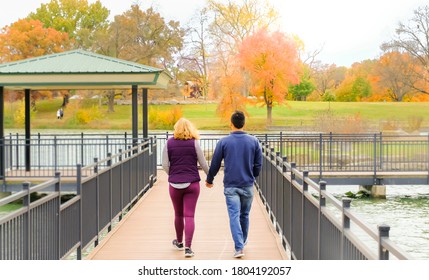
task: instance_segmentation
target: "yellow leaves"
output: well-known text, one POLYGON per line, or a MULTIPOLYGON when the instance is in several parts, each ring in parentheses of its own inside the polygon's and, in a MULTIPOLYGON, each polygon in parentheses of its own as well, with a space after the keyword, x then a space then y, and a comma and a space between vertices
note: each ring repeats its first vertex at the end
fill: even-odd
POLYGON ((148 114, 150 127, 152 129, 167 129, 172 130, 174 125, 183 115, 182 109, 178 106, 174 106, 171 110, 160 110, 150 109, 148 114))

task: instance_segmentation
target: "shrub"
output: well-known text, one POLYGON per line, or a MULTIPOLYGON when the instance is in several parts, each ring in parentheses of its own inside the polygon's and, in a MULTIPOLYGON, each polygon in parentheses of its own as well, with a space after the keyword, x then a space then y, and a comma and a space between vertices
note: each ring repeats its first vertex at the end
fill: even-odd
MULTIPOLYGON (((13 116, 14 120, 15 126, 20 127, 24 127, 25 121, 25 101, 23 100, 21 101, 19 101, 16 109, 13 116)), ((30 110, 30 117, 31 119, 34 118, 36 113, 32 110, 30 110)))
POLYGON ((159 110, 153 109, 149 110, 149 115, 148 113, 149 121, 149 125, 151 129, 173 129, 174 124, 183 116, 183 113, 180 107, 176 106, 175 106, 170 110, 159 110))
POLYGON ((75 115, 70 119, 71 123, 80 125, 83 124, 87 124, 93 121, 102 119, 104 116, 103 114, 98 107, 99 106, 93 106, 90 108, 83 108, 77 109, 75 115))

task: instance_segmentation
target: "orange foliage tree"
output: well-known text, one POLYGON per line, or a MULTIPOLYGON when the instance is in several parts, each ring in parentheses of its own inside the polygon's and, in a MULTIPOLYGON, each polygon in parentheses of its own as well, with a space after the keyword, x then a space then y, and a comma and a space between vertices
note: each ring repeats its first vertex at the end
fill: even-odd
POLYGON ((51 28, 44 28, 42 23, 37 20, 30 20, 22 19, 9 26, 5 26, 0 33, 0 62, 7 62, 45 55, 45 54, 58 53, 70 49, 71 45, 71 42, 67 33, 63 33, 51 28))
POLYGON ((267 125, 271 125, 272 121, 272 109, 274 105, 284 103, 289 85, 298 83, 301 70, 301 65, 299 59, 298 50, 295 41, 281 32, 270 32, 266 29, 260 29, 259 31, 244 39, 240 48, 239 59, 241 66, 248 74, 251 82, 250 93, 253 95, 267 107, 267 125))
POLYGON ((390 99, 394 101, 403 101, 404 97, 409 97, 416 93, 415 85, 418 81, 418 77, 415 75, 417 68, 409 54, 397 52, 389 52, 380 57, 374 71, 379 77, 378 84, 380 87, 385 88, 390 99))
POLYGON ((248 115, 247 111, 245 107, 246 103, 246 98, 241 94, 241 90, 243 86, 243 80, 241 74, 240 76, 238 71, 230 75, 220 78, 220 83, 221 99, 219 104, 217 108, 217 113, 223 120, 227 121, 233 112, 237 110, 241 111, 248 115))

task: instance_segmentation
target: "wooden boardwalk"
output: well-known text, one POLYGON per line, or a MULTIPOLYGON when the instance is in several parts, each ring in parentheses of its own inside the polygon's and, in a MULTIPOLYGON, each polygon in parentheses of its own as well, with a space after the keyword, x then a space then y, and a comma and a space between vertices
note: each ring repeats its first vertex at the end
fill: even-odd
MULTIPOLYGON (((159 169, 157 182, 138 202, 124 218, 100 243, 85 259, 92 260, 185 260, 184 252, 175 250, 170 243, 175 237, 173 221, 174 217, 172 204, 168 192, 167 174, 159 169)), ((232 260, 234 248, 229 228, 229 222, 224 198, 222 181, 224 173, 219 173, 215 179, 213 188, 208 190, 201 181, 201 190, 196 212, 196 227, 194 235, 192 248, 195 253, 194 257, 185 259, 197 260, 232 260)), ((276 232, 256 191, 250 217, 250 223, 249 242, 245 248, 245 256, 241 259, 248 260, 285 260, 287 256, 281 245, 279 236, 276 232)), ((201 178, 205 179, 205 174, 201 172, 201 178)))

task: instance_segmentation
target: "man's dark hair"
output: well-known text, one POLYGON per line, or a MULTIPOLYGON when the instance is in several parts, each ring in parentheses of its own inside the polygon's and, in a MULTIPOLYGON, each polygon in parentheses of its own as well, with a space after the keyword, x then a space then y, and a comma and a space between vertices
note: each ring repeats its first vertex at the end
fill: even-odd
POLYGON ((231 123, 238 129, 244 128, 243 127, 245 123, 245 116, 243 112, 239 111, 235 111, 231 116, 231 123))

